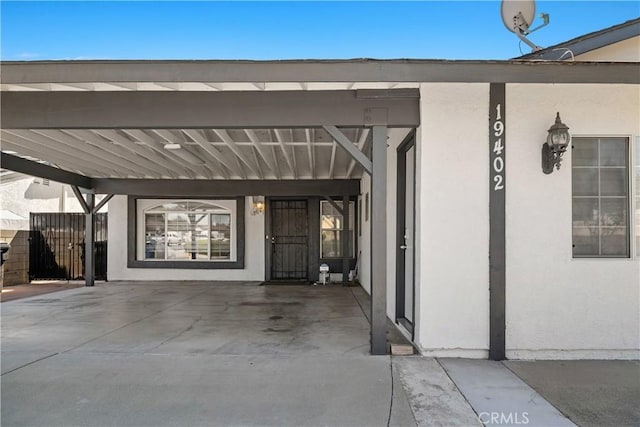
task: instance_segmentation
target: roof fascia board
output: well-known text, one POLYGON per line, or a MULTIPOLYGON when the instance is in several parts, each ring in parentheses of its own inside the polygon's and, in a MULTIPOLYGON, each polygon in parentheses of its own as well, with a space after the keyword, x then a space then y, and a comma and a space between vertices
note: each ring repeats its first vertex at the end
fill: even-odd
POLYGON ((523 83, 628 83, 635 84, 640 81, 637 63, 620 63, 592 62, 570 63, 564 61, 539 63, 528 61, 457 61, 435 60, 315 60, 311 61, 77 61, 1 62, 3 84, 70 83, 104 82, 109 83, 144 82, 195 82, 218 83, 247 82, 454 82, 523 83))

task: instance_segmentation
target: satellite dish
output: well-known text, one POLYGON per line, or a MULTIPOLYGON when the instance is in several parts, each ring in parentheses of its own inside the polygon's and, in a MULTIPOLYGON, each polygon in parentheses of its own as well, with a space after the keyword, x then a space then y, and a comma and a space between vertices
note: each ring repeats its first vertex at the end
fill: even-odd
POLYGON ((535 0, 502 0, 501 5, 501 14, 504 25, 510 31, 516 34, 519 39, 527 44, 534 52, 542 49, 530 41, 525 36, 540 28, 549 24, 549 14, 543 14, 540 16, 545 20, 543 24, 533 29, 529 29, 535 17, 535 0))
POLYGON ((501 5, 501 14, 504 25, 511 32, 523 34, 528 34, 528 30, 535 17, 535 0, 502 0, 501 5))

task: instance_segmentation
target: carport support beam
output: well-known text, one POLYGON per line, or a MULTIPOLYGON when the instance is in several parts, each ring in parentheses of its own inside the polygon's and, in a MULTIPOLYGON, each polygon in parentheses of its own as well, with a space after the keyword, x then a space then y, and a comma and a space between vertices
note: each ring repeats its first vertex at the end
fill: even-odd
POLYGON ((343 266, 343 286, 348 286, 349 270, 349 223, 350 219, 349 204, 349 197, 343 194, 342 203, 343 224, 342 229, 342 244, 343 266))
POLYGON ((86 203, 88 211, 85 215, 86 220, 85 225, 85 286, 94 286, 95 282, 94 244, 95 202, 95 196, 92 192, 86 195, 86 203))
POLYGON ((371 355, 387 355, 386 328, 386 300, 387 252, 387 239, 386 208, 387 200, 386 189, 387 167, 387 125, 373 125, 372 142, 372 161, 371 192, 372 196, 371 219, 371 355))

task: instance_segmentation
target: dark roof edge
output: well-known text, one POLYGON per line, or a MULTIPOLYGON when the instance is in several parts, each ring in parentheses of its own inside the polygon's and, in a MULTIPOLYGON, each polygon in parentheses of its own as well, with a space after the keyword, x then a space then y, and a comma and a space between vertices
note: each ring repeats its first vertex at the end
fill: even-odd
POLYGON ((546 83, 640 83, 640 64, 636 62, 579 62, 519 60, 503 61, 396 60, 308 61, 122 61, 2 62, 1 84, 70 83, 111 82, 233 82, 453 82, 546 83))
POLYGON ((604 29, 589 33, 529 54, 523 55, 513 59, 520 60, 532 60, 559 60, 565 54, 567 49, 571 51, 575 56, 632 38, 640 35, 640 18, 636 18, 604 29))

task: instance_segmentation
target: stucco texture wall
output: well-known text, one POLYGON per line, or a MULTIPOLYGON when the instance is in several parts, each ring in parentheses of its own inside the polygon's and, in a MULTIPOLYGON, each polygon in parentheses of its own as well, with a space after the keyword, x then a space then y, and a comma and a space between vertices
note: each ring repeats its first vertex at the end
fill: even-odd
POLYGON ((640 358, 640 259, 572 259, 572 216, 571 151, 566 153, 560 170, 548 175, 541 173, 540 150, 557 111, 574 136, 627 136, 634 137, 640 133, 640 87, 631 85, 565 85, 509 84, 506 88, 507 181, 506 204, 507 271, 506 330, 507 358, 640 358))
POLYGON ((606 61, 629 62, 636 62, 640 61, 640 36, 636 36, 598 49, 576 56, 576 60, 583 61, 606 61))
POLYGON ((109 203, 108 254, 108 280, 210 280, 233 281, 263 281, 265 276, 264 235, 264 215, 250 215, 251 201, 246 199, 245 206, 245 269, 169 269, 127 268, 127 196, 115 196, 109 203))
POLYGON ((418 247, 416 275, 419 291, 416 296, 420 312, 416 341, 425 355, 487 358, 488 350, 489 301, 488 284, 488 255, 489 233, 488 198, 489 163, 488 144, 488 118, 489 84, 421 84, 421 126, 418 130, 417 187, 417 242, 418 247))

